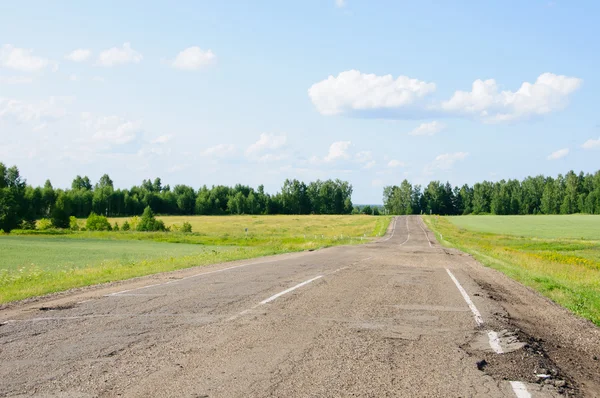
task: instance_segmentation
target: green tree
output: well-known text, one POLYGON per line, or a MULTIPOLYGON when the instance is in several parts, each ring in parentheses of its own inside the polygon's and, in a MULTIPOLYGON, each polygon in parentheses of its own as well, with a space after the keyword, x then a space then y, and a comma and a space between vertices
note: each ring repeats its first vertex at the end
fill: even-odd
POLYGON ((164 223, 160 220, 156 220, 154 213, 150 207, 151 206, 147 206, 144 211, 139 222, 136 227, 137 231, 165 231, 166 229, 164 223))

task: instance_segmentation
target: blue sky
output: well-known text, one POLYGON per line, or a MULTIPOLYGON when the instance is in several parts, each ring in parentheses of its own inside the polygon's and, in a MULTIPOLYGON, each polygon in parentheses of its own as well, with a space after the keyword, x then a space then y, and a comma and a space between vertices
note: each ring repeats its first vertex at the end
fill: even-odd
POLYGON ((285 178, 313 179, 342 178, 354 184, 354 203, 380 203, 383 185, 398 184, 403 178, 422 185, 433 179, 459 184, 539 174, 554 175, 571 170, 591 172, 600 168, 600 121, 598 116, 600 49, 597 2, 537 1, 482 2, 478 1, 437 2, 425 1, 308 0, 300 2, 262 1, 116 2, 18 2, 0 12, 0 162, 17 165, 30 184, 38 185, 49 177, 56 187, 68 187, 75 174, 87 175, 94 181, 108 172, 118 187, 127 187, 158 175, 169 185, 264 184, 268 192, 276 192, 285 178))

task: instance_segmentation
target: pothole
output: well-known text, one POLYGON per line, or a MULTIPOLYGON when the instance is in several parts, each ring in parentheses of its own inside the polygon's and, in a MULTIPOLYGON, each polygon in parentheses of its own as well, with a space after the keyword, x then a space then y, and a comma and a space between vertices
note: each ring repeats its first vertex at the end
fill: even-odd
POLYGON ((498 333, 504 353, 498 354, 491 349, 486 331, 478 333, 468 342, 460 347, 475 359, 475 365, 481 371, 497 380, 516 380, 545 387, 552 387, 559 393, 569 397, 576 397, 580 396, 578 388, 568 376, 564 374, 549 357, 544 349, 542 341, 526 335, 526 334, 517 329, 512 331, 504 330, 498 333))

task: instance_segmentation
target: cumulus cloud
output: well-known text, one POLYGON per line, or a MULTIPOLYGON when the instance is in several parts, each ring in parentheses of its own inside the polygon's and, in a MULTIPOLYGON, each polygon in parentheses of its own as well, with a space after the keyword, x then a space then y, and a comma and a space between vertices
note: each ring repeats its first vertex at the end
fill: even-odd
POLYGON ((563 158, 569 154, 569 149, 567 148, 563 148, 552 153, 546 158, 549 160, 557 160, 563 158))
POLYGON ((587 149, 593 149, 600 148, 600 137, 597 139, 590 139, 585 142, 582 146, 582 148, 587 149))
POLYGON ((453 153, 447 153, 439 155, 430 163, 425 167, 425 173, 431 173, 436 170, 441 170, 445 171, 451 169, 457 161, 462 161, 468 156, 468 152, 457 152, 453 153))
POLYGON ((137 63, 141 62, 143 58, 142 54, 132 49, 130 43, 126 41, 122 47, 114 47, 107 50, 103 51, 99 54, 98 60, 98 64, 105 67, 109 67, 121 65, 131 63, 137 63))
POLYGON ((211 64, 216 61, 216 55, 210 49, 205 51, 196 46, 194 46, 185 49, 178 54, 171 64, 174 68, 184 70, 197 70, 203 67, 211 64))
POLYGON ((138 135, 142 132, 142 125, 141 121, 133 121, 127 120, 119 116, 103 116, 95 117, 85 111, 81 116, 83 129, 91 134, 91 140, 96 143, 109 147, 115 145, 121 145, 129 143, 136 139, 138 135))
POLYGON ((220 157, 226 157, 234 154, 236 149, 234 145, 230 144, 221 144, 208 148, 201 152, 202 156, 222 158, 220 157))
POLYGON ((536 115, 541 115, 562 109, 567 105, 569 96, 581 86, 582 79, 549 73, 544 73, 538 77, 534 83, 524 82, 517 91, 500 91, 498 85, 494 79, 484 80, 476 80, 473 84, 470 92, 456 91, 450 99, 442 103, 442 109, 451 113, 464 114, 477 116, 487 122, 500 122, 526 118, 536 115))
POLYGON ((329 76, 326 80, 313 84, 308 91, 309 96, 319 112, 324 115, 335 115, 360 111, 384 109, 398 109, 412 104, 421 98, 435 91, 436 87, 434 83, 429 83, 404 76, 400 76, 395 79, 390 75, 378 76, 374 74, 366 74, 356 70, 341 72, 337 77, 329 76))
POLYGON ((351 145, 351 141, 338 141, 331 144, 329 150, 328 154, 325 156, 324 161, 327 162, 332 162, 339 159, 348 159, 349 157, 348 150, 351 145))
POLYGON ((434 121, 427 123, 423 123, 419 126, 413 130, 408 133, 409 135, 420 136, 432 136, 442 131, 446 126, 443 124, 436 121, 434 121))
POLYGON ((346 6, 346 1, 344 0, 335 0, 335 3, 338 8, 342 8, 346 6))
POLYGON ((74 62, 82 62, 88 60, 92 54, 91 50, 87 49, 76 49, 71 52, 65 56, 65 58, 74 62))
POLYGON ((282 148, 286 144, 287 140, 286 135, 280 135, 261 133, 259 140, 252 144, 247 148, 246 153, 249 156, 258 154, 267 151, 272 150, 276 150, 282 148))
POLYGON ((50 63, 49 59, 33 55, 33 50, 20 48, 15 47, 9 44, 4 44, 0 49, 0 66, 7 68, 24 72, 35 72, 45 69, 50 63))
POLYGON ((168 142, 172 139, 172 135, 161 135, 152 140, 151 141, 152 144, 164 144, 168 142))
POLYGON ((388 162, 388 167, 393 168, 400 167, 404 167, 405 165, 405 163, 395 159, 393 159, 388 162))
MULTIPOLYGON (((379 76, 372 74, 365 74, 355 70, 349 70, 312 85, 308 91, 309 97, 318 111, 324 115, 347 115, 351 116, 401 118, 455 116, 477 118, 487 123, 506 122, 538 116, 564 109, 568 104, 570 95, 580 88, 582 79, 550 73, 542 73, 534 83, 524 82, 517 91, 502 91, 494 79, 476 80, 472 85, 471 91, 457 91, 446 101, 424 100, 437 89, 435 84, 404 76, 395 79, 390 75, 379 76)), ((431 134, 421 130, 413 133, 431 134)))

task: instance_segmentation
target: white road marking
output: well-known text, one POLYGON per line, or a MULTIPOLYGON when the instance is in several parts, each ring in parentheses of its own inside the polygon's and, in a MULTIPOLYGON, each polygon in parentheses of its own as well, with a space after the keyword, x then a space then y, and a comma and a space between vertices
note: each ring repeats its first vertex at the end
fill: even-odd
POLYGON ((517 381, 510 381, 511 386, 513 390, 513 391, 518 398, 531 398, 531 394, 528 391, 525 384, 521 382, 517 381))
POLYGON ((260 302, 261 306, 275 300, 276 299, 281 296, 286 294, 296 289, 306 285, 310 283, 323 277, 323 274, 298 284, 281 292, 274 295, 260 302))
MULTIPOLYGON (((243 316, 253 310, 262 305, 264 305, 272 301, 273 301, 279 297, 308 284, 323 277, 323 274, 313 278, 309 280, 305 281, 285 290, 270 297, 247 309, 242 311, 239 313, 234 315, 226 320, 231 321, 243 316)), ((336 270, 331 273, 333 273, 348 267, 344 267, 336 270)))
POLYGON ((500 344, 500 339, 499 341, 498 334, 494 331, 488 331, 489 343, 492 350, 498 354, 503 354, 504 352, 500 344))
MULTIPOLYGON (((457 287, 464 299, 467 303, 473 314, 475 321, 478 326, 482 326, 484 323, 483 319, 479 311, 474 304, 470 298, 466 291, 460 284, 456 278, 448 268, 446 271, 457 287)), ((493 351, 498 354, 503 354, 504 351, 500 344, 500 339, 499 341, 498 334, 494 331, 487 331, 488 336, 489 344, 493 351)))
POLYGON ((394 235, 395 230, 396 226, 397 217, 395 217, 394 220, 394 222, 392 230, 392 234, 388 237, 387 238, 382 240, 382 242, 387 241, 393 237, 394 235))
POLYGON ((457 287, 464 299, 466 301, 474 316, 475 321, 479 327, 484 323, 480 313, 474 304, 465 290, 460 284, 456 278, 448 268, 446 271, 457 287))
POLYGON ((406 217, 406 223, 407 235, 407 239, 399 245, 403 245, 408 242, 410 238, 410 234, 409 230, 408 221, 409 217, 406 217))
MULTIPOLYGON (((430 247, 433 247, 431 241, 430 241, 426 231, 425 230, 421 224, 421 223, 418 223, 420 228, 421 228, 426 237, 426 238, 428 241, 430 247)), ((424 223, 422 219, 420 219, 422 223, 423 223, 424 223)))
POLYGON ((282 261, 284 259, 275 259, 273 260, 256 262, 233 266, 217 270, 199 273, 178 279, 172 280, 166 282, 153 284, 141 287, 130 289, 125 290, 105 295, 105 297, 113 297, 122 295, 124 293, 128 293, 134 291, 145 289, 158 286, 162 286, 201 276, 217 273, 248 266, 253 265, 282 261))

